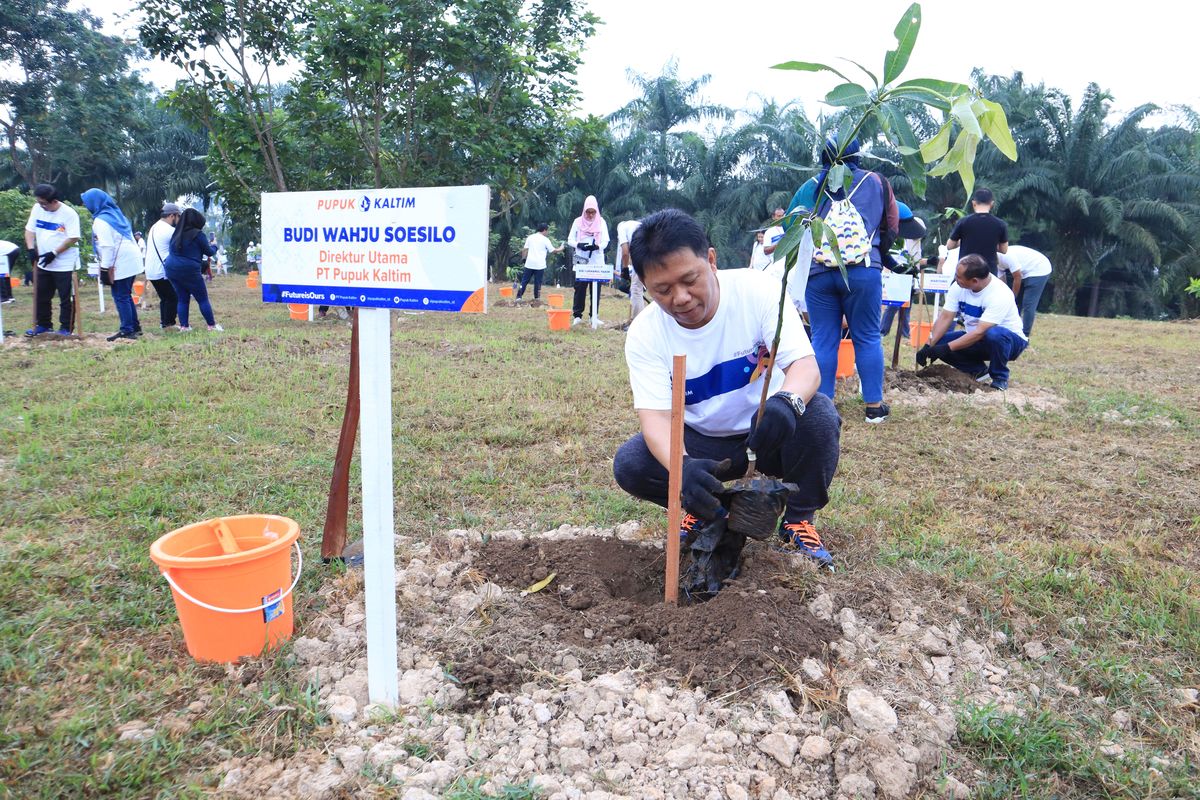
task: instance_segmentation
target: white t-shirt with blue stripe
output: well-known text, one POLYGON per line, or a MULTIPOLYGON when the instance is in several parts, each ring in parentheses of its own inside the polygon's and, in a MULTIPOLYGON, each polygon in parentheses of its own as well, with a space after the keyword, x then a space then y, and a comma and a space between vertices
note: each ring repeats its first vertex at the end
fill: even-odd
MULTIPOLYGON (((729 436, 747 433, 762 392, 761 362, 767 356, 775 333, 781 286, 761 271, 743 268, 717 271, 721 294, 714 318, 700 329, 685 329, 654 303, 634 319, 628 331, 625 351, 636 410, 671 410, 672 361, 675 354, 686 355, 685 425, 708 436, 729 436)), ((799 359, 814 354, 794 306, 786 302, 777 367, 771 371, 770 394, 779 390, 784 380, 783 370, 799 359)))
POLYGON ((981 321, 1008 329, 1023 339, 1027 339, 1023 332, 1022 322, 1012 290, 999 278, 992 276, 981 292, 972 292, 953 282, 947 293, 944 309, 952 313, 962 312, 967 333, 972 333, 981 321))

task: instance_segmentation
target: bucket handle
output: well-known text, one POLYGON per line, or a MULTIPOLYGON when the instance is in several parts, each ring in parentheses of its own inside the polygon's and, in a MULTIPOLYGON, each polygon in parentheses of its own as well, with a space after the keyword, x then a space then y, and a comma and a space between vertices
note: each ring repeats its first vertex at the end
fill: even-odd
POLYGON ((291 585, 279 598, 248 609, 228 609, 209 604, 194 598, 186 592, 173 580, 168 571, 165 570, 161 573, 173 590, 193 604, 211 611, 230 614, 248 613, 265 609, 268 606, 281 602, 291 594, 300 579, 303 566, 303 558, 298 540, 294 545, 298 561, 296 575, 291 585))

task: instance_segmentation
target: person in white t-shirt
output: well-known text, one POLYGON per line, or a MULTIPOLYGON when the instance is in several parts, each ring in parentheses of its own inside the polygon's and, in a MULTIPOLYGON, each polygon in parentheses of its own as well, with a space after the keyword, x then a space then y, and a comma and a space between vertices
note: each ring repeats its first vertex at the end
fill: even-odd
POLYGON ((785 230, 783 226, 783 219, 786 213, 783 208, 775 208, 773 214, 773 223, 771 227, 768 227, 764 233, 763 242, 763 250, 764 254, 773 260, 773 254, 785 234, 785 230))
POLYGON ((1018 245, 1010 245, 1005 253, 998 254, 1000 265, 1012 273, 1012 291, 1016 297, 1021 316, 1024 335, 1028 338, 1031 334, 1041 296, 1052 272, 1051 262, 1045 255, 1031 248, 1018 245))
POLYGON ((990 377, 991 387, 1001 390, 1007 389, 1010 377, 1009 362, 1017 359, 1028 344, 1012 291, 998 277, 991 275, 988 263, 979 254, 969 254, 959 260, 956 269, 956 280, 947 293, 945 304, 933 326, 929 341, 917 353, 917 364, 923 367, 930 359, 938 359, 982 382, 990 377), (955 316, 960 311, 963 315, 966 331, 951 331, 955 316))
POLYGON ((81 201, 93 216, 92 226, 93 246, 101 271, 106 274, 120 323, 119 331, 108 338, 108 342, 123 339, 135 339, 141 335, 141 327, 132 295, 133 280, 143 269, 143 261, 129 221, 110 196, 100 188, 91 188, 82 193, 81 201))
POLYGON ((176 326, 178 297, 166 275, 163 263, 169 253, 170 241, 182 212, 181 208, 175 203, 167 202, 162 207, 159 220, 155 222, 148 231, 145 264, 146 278, 154 288, 159 300, 160 328, 165 330, 176 326))
POLYGON ((747 447, 757 453, 757 469, 799 487, 788 496, 780 537, 825 567, 833 563, 814 527, 815 512, 828 503, 828 492, 839 458, 840 419, 830 399, 817 393, 821 374, 795 308, 786 305, 775 369, 770 370, 769 396, 761 418, 757 418, 765 362, 776 331, 779 306, 777 284, 761 272, 744 269, 718 271, 716 257, 701 226, 685 213, 670 208, 645 218, 629 244, 633 266, 654 303, 631 322, 624 349, 641 432, 622 444, 614 459, 614 478, 630 495, 667 506, 673 355, 687 355, 682 488, 685 536, 690 544, 712 538, 710 526, 723 527, 728 513, 721 499, 724 481, 747 473, 747 447))
POLYGON ((629 243, 633 234, 641 224, 640 220, 627 220, 618 224, 617 228, 618 244, 618 251, 617 256, 622 278, 630 282, 631 318, 639 315, 645 306, 645 288, 641 280, 631 268, 632 263, 629 251, 629 243))
POLYGON ((539 223, 534 233, 526 238, 521 253, 525 260, 519 289, 516 294, 516 300, 521 298, 531 278, 534 282, 533 296, 535 300, 539 298, 548 254, 561 252, 563 247, 555 247, 545 234, 548 229, 548 223, 539 223))
POLYGON ((765 252, 765 247, 764 243, 765 235, 765 231, 756 231, 755 241, 749 261, 748 268, 761 271, 767 268, 771 264, 772 260, 765 252))
POLYGON ((79 263, 78 243, 81 236, 79 217, 75 210, 61 201, 53 184, 38 184, 34 189, 35 202, 25 228, 25 238, 31 263, 34 268, 35 300, 35 323, 33 328, 25 332, 28 337, 52 332, 52 301, 55 294, 59 297, 59 335, 70 335, 73 329, 73 274, 79 263))

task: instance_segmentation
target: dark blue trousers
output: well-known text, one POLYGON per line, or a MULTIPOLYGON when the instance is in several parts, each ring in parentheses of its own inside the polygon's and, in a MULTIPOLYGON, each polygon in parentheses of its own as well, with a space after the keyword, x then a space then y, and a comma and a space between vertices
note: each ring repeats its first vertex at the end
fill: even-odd
MULTIPOLYGON (((798 485, 799 491, 788 496, 785 522, 812 521, 816 511, 828 504, 828 493, 840 456, 840 434, 841 420, 831 400, 818 392, 811 400, 804 415, 798 418, 795 434, 774 453, 758 459, 757 468, 765 474, 798 485)), ((614 478, 620 487, 633 496, 666 507, 668 502, 668 471, 649 450, 642 434, 638 433, 619 448, 614 458, 614 478)), ((684 426, 684 447, 689 456, 720 461, 728 458, 731 462, 730 470, 717 478, 728 480, 743 476, 747 470, 746 435, 711 437, 684 426)))
MULTIPOLYGON (((966 348, 951 351, 949 355, 942 359, 945 363, 973 376, 980 377, 987 372, 996 381, 1007 383, 1010 375, 1007 363, 1018 358, 1027 345, 1027 341, 1017 334, 999 326, 993 326, 987 330, 982 338, 966 348)), ((963 331, 950 331, 943 336, 936 344, 947 344, 967 334, 963 331)))

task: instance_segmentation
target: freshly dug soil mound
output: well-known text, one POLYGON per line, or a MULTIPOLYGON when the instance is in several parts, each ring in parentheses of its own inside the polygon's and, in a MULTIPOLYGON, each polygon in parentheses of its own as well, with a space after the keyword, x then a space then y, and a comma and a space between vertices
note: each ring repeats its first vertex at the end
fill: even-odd
MULTIPOLYGON (((742 574, 709 602, 671 608, 663 603, 664 551, 618 539, 586 537, 572 541, 524 540, 492 540, 483 545, 472 566, 495 584, 520 591, 555 573, 555 580, 543 590, 522 599, 532 618, 527 625, 534 629, 550 625, 560 642, 582 648, 619 649, 635 641, 655 647, 658 664, 715 693, 738 689, 768 677, 798 671, 803 658, 817 656, 839 635, 831 624, 814 619, 806 607, 812 568, 755 543, 748 544, 742 574)), ((503 671, 500 658, 476 660, 474 666, 503 671)), ((494 675, 478 676, 494 690, 504 678, 494 675)), ((477 683, 475 674, 464 678, 460 666, 459 678, 477 683)))
POLYGON ((970 394, 986 388, 968 375, 948 365, 942 364, 934 364, 915 372, 904 370, 887 370, 885 376, 885 388, 894 391, 917 390, 923 389, 941 392, 961 394, 970 394))

